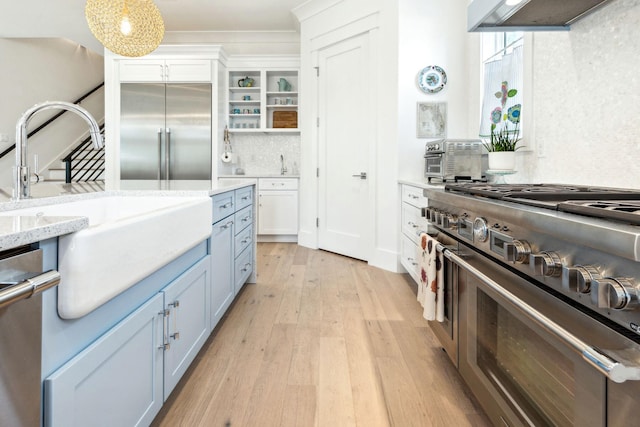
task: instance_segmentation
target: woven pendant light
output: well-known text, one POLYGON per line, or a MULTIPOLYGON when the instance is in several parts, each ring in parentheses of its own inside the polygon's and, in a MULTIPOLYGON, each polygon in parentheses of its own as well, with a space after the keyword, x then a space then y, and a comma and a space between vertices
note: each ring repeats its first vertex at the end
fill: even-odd
POLYGON ((88 25, 94 36, 101 42, 104 47, 117 54, 129 57, 139 57, 150 53, 158 47, 164 37, 164 23, 159 10, 152 0, 88 0, 85 9, 85 14, 88 25))

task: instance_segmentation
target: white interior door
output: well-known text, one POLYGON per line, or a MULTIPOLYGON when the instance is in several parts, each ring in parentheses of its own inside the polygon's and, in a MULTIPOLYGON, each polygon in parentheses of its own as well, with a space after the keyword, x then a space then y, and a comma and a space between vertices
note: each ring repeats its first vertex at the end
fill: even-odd
POLYGON ((359 35, 318 51, 319 74, 318 78, 319 148, 319 185, 318 242, 320 248, 364 260, 368 260, 370 204, 370 147, 374 142, 372 135, 374 110, 369 96, 371 84, 371 70, 369 64, 368 35, 359 35))

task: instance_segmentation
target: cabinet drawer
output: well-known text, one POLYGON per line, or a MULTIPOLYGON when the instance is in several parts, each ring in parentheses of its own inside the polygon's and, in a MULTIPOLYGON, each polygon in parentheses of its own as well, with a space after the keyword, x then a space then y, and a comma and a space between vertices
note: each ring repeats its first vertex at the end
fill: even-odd
POLYGON ((247 227, 235 237, 235 257, 238 257, 246 248, 252 244, 253 238, 253 226, 247 227))
POLYGON ((402 201, 404 202, 420 208, 427 207, 427 199, 424 195, 424 190, 420 188, 408 185, 402 184, 402 201))
POLYGON ((252 204, 253 202, 253 187, 248 187, 235 190, 235 194, 236 208, 241 209, 252 204))
POLYGON ((253 269, 253 257, 252 248, 248 246, 240 255, 235 262, 235 274, 234 278, 235 288, 236 295, 240 289, 252 273, 253 269))
POLYGON ((402 203, 402 232, 417 243, 418 242, 419 234, 427 231, 428 224, 426 220, 422 215, 422 211, 421 209, 407 203, 402 203))
POLYGON ((413 277, 414 281, 419 282, 420 268, 418 262, 418 253, 419 245, 414 242, 407 236, 403 235, 401 241, 401 263, 410 274, 413 277))
POLYGON ((249 225, 253 223, 253 206, 248 206, 243 209, 235 213, 234 219, 235 227, 235 234, 239 233, 243 230, 249 225))
POLYGON ((225 193, 219 194, 212 197, 213 205, 213 223, 214 223, 226 217, 235 212, 235 199, 233 190, 225 193))
POLYGON ((259 190, 298 190, 298 178, 260 178, 258 184, 259 190))

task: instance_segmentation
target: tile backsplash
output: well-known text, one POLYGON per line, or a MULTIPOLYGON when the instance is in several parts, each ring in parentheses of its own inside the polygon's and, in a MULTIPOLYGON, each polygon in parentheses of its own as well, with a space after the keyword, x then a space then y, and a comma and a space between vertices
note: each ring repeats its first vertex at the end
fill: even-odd
POLYGON ((229 164, 222 163, 219 174, 224 175, 234 174, 237 168, 242 168, 246 175, 271 175, 280 174, 281 168, 281 154, 284 158, 284 162, 287 169, 287 175, 298 175, 300 162, 300 135, 252 133, 231 133, 231 143, 233 151, 233 163, 229 164))
POLYGON ((506 178, 508 182, 557 182, 630 188, 640 188, 640 72, 640 3, 636 0, 615 0, 573 25, 568 32, 535 33, 533 47, 533 85, 534 137, 537 145, 542 144, 543 150, 519 153, 517 169, 520 173, 506 178))

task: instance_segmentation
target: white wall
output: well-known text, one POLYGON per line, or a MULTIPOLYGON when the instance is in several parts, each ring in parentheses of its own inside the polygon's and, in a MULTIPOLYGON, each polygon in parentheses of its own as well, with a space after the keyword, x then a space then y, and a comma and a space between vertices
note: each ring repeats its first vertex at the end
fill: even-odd
MULTIPOLYGON (((15 123, 24 111, 35 104, 48 100, 74 101, 104 80, 102 56, 65 39, 0 39, 0 56, 3 60, 0 69, 0 91, 2 98, 0 105, 0 151, 15 143, 15 123)), ((71 118, 69 113, 57 121, 64 121, 68 124, 59 132, 51 130, 45 139, 40 133, 29 144, 29 153, 40 153, 39 164, 43 167, 63 152, 65 147, 56 146, 55 141, 68 144, 73 142, 68 138, 70 134, 74 140, 89 130, 86 124, 81 118, 71 118)), ((13 152, 0 160, 0 187, 11 186, 11 169, 14 164, 14 156, 13 152)), ((102 92, 83 104, 98 120, 104 116, 104 104, 102 92)), ((42 112, 32 119, 29 129, 34 128, 57 112, 42 112)))
POLYGON ((555 33, 535 33, 533 39, 533 100, 535 151, 520 154, 517 167, 519 173, 507 178, 507 182, 549 182, 634 188, 640 188, 640 68, 640 3, 636 0, 614 0, 597 11, 574 24, 569 32, 555 33))
POLYGON ((468 96, 476 90, 477 76, 470 74, 470 58, 467 45, 474 36, 466 33, 466 14, 467 0, 400 0, 399 5, 398 87, 399 94, 398 109, 398 141, 399 179, 421 179, 424 172, 424 144, 432 139, 416 138, 416 114, 417 102, 447 102, 447 138, 462 138, 475 137, 469 128, 469 105, 478 100, 468 96), (425 66, 437 65, 443 68, 447 74, 448 82, 442 91, 434 94, 426 94, 417 87, 417 75, 425 66))

